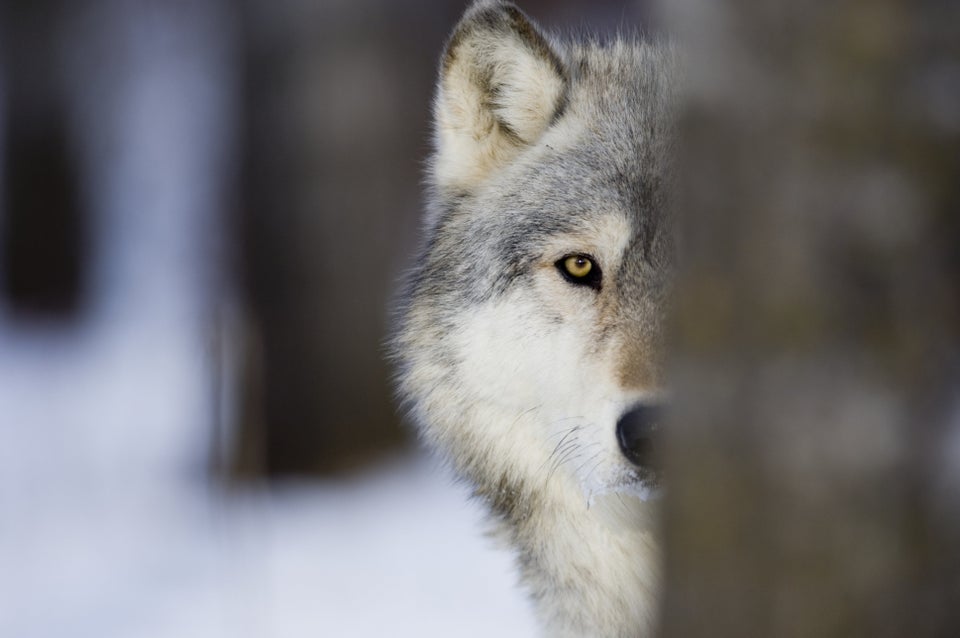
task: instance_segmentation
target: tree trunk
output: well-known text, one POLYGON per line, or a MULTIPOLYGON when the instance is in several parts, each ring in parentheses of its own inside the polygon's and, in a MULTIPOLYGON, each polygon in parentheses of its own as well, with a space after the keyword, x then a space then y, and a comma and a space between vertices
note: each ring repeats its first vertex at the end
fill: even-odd
POLYGON ((660 4, 692 56, 681 202, 686 251, 677 309, 676 407, 667 442, 666 583, 662 635, 667 637, 822 636, 960 636, 960 310, 960 48, 958 3, 898 0, 755 4, 685 0, 660 4))
POLYGON ((77 157, 72 153, 68 117, 68 104, 58 47, 68 4, 52 0, 39 0, 31 3, 0 2, 0 89, 3 93, 0 105, 0 274, 0 306, 8 305, 15 317, 30 320, 71 320, 82 311, 87 281, 86 271, 88 220, 80 200, 77 157))

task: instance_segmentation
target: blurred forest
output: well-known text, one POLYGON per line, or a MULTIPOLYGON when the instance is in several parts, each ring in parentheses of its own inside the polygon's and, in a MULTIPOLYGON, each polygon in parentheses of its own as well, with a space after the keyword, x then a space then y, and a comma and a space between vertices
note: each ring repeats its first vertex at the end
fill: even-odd
MULTIPOLYGON (((192 636, 243 635, 403 635, 396 610, 432 618, 456 607, 442 594, 469 575, 454 559, 467 555, 480 566, 488 557, 445 545, 451 508, 421 513, 386 475, 364 515, 352 510, 358 491, 228 506, 205 500, 211 484, 263 485, 264 479, 342 476, 410 445, 393 403, 382 345, 390 327, 389 303, 416 243, 436 60, 466 2, 433 0, 200 0, 160 2, 34 0, 0 3, 0 596, 0 634, 15 636, 77 636, 78 618, 97 635, 192 636), (316 606, 315 590, 334 600, 315 622, 288 631, 250 628, 251 609, 271 609, 282 622, 316 606), (391 608, 369 593, 371 571, 389 563, 399 574, 392 590, 413 596, 391 608), (365 632, 308 633, 338 608, 379 625, 365 632), (197 605, 219 611, 222 597, 231 600, 222 634, 196 621, 197 605), (402 512, 434 522, 435 538, 395 524, 402 512), (320 565, 338 575, 310 581, 303 565, 320 565), (414 609, 430 586, 432 608, 425 615, 414 609)), ((690 237, 678 304, 675 415, 667 434, 666 571, 663 636, 956 636, 960 634, 960 43, 958 4, 947 0, 756 4, 702 0, 620 1, 527 0, 519 4, 549 29, 667 28, 688 47, 692 71, 680 205, 690 237)), ((399 484, 417 497, 440 479, 414 473, 399 484)))

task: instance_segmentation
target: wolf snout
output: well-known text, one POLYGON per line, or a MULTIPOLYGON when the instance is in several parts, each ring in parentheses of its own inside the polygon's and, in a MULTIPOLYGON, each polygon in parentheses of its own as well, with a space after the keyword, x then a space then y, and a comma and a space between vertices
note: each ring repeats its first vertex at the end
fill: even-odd
POLYGON ((621 416, 617 423, 617 437, 620 448, 625 457, 634 465, 648 468, 654 465, 654 439, 659 426, 662 415, 662 406, 653 404, 641 404, 631 408, 621 416))

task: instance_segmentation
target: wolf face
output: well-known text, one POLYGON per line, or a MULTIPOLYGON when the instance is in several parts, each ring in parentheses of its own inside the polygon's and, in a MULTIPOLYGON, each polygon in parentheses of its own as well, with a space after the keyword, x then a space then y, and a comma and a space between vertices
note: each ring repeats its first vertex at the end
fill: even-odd
MULTIPOLYGON (((550 590, 570 567, 536 554, 532 536, 546 534, 549 521, 596 536, 614 533, 587 514, 593 497, 614 491, 641 495, 660 485, 650 452, 663 386, 661 371, 664 307, 669 290, 672 247, 663 198, 670 133, 671 53, 637 41, 566 44, 547 39, 513 4, 480 2, 468 11, 449 41, 442 60, 435 109, 435 152, 429 174, 430 194, 423 252, 410 279, 395 346, 400 388, 426 441, 449 459, 505 524, 507 536, 520 550, 521 565, 538 599, 550 600, 550 590)), ((638 602, 640 588, 649 599, 648 568, 634 566, 629 532, 622 532, 622 558, 594 548, 577 548, 586 567, 597 571, 610 598, 555 626, 564 635, 632 635, 649 620, 650 608, 638 602)))
POLYGON ((549 42, 511 5, 481 4, 469 12, 450 40, 443 60, 435 113, 437 123, 427 247, 413 281, 406 326, 400 338, 402 360, 409 372, 426 374, 421 362, 437 377, 403 381, 430 439, 458 429, 475 408, 527 416, 520 420, 538 423, 537 437, 555 465, 569 466, 586 493, 656 487, 659 479, 647 451, 661 396, 662 314, 669 281, 670 245, 661 192, 669 130, 667 54, 647 45, 625 44, 562 47, 549 42), (423 401, 440 400, 458 402, 457 424, 440 423, 423 401))

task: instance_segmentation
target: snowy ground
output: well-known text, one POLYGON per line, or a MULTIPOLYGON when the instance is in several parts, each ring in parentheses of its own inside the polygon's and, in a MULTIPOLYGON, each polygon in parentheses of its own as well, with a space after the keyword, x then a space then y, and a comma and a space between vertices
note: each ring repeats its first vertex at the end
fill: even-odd
POLYGON ((209 365, 196 324, 169 298, 166 303, 122 305, 124 312, 106 312, 72 331, 51 331, 12 324, 0 308, 0 568, 0 637, 21 638, 221 638, 528 636, 534 634, 528 605, 515 585, 509 557, 483 536, 480 512, 444 474, 418 455, 403 456, 373 471, 340 481, 226 492, 203 480, 203 459, 210 457, 209 365))
POLYGON ((166 638, 283 638, 330 636, 363 637, 531 636, 534 632, 527 604, 514 585, 509 558, 481 537, 478 512, 422 459, 406 458, 367 476, 345 483, 294 487, 268 493, 235 495, 224 499, 187 491, 117 485, 111 494, 72 494, 66 484, 57 504, 48 499, 23 512, 4 508, 0 542, 0 636, 27 638, 166 638))
POLYGON ((238 638, 283 638, 329 636, 528 636, 533 633, 527 604, 514 586, 509 558, 482 536, 479 512, 447 478, 419 456, 404 457, 350 480, 225 494, 197 478, 197 461, 210 434, 203 430, 202 362, 183 329, 158 330, 148 321, 113 321, 113 328, 62 342, 43 335, 27 336, 5 327, 0 314, 0 500, 0 636, 22 638, 238 638))

